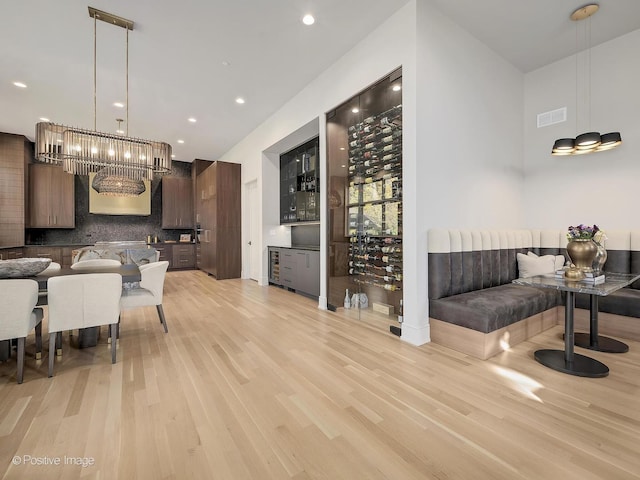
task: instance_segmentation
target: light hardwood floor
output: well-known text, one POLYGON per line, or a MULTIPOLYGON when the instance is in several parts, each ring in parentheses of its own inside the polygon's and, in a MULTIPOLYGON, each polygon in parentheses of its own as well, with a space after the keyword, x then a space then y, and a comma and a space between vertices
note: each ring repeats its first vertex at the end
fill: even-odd
MULTIPOLYGON (((54 378, 47 378, 47 351, 39 365, 28 355, 23 385, 15 384, 15 360, 0 364, 0 474, 3 478, 92 479, 442 479, 640 479, 640 342, 629 342, 631 352, 621 355, 587 352, 611 367, 608 378, 588 379, 561 374, 540 365, 532 357, 537 348, 562 348, 562 329, 558 326, 484 362, 432 344, 414 348, 388 333, 386 321, 354 319, 352 313, 318 311, 315 301, 272 287, 260 287, 252 281, 233 280, 217 281, 199 271, 170 272, 166 277, 164 306, 170 333, 164 334, 153 307, 124 312, 116 366, 111 364, 105 338, 98 347, 81 350, 69 348, 66 335, 62 360, 56 361, 54 378), (14 455, 24 462, 26 454, 47 462, 77 456, 94 460, 94 466, 12 465, 14 455)), ((34 353, 32 338, 27 351, 34 353)))

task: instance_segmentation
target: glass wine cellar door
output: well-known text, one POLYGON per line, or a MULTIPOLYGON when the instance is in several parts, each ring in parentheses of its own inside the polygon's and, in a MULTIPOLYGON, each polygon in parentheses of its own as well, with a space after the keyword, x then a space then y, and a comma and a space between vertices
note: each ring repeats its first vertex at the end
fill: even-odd
POLYGON ((402 277, 403 267, 402 244, 402 79, 400 68, 327 114, 328 217, 328 302, 330 307, 357 309, 359 319, 364 311, 388 316, 390 321, 396 322, 402 313, 402 277))

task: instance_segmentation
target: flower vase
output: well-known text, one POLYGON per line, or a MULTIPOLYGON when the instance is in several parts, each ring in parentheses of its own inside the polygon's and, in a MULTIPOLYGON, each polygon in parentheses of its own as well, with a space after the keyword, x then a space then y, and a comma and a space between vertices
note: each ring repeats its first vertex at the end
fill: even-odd
POLYGON ((566 245, 567 253, 570 258, 574 266, 585 272, 589 272, 593 271, 592 266, 598 252, 598 248, 595 242, 591 239, 573 239, 566 245))
POLYGON ((599 243, 596 243, 597 249, 597 253, 594 259, 592 266, 595 275, 602 274, 604 265, 606 262, 608 255, 603 242, 599 243))

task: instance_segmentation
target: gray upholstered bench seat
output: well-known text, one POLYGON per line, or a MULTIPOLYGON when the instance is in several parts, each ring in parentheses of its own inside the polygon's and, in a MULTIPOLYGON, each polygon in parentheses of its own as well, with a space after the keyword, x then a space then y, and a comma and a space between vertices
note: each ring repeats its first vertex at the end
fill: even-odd
MULTIPOLYGON (((598 311, 601 312, 630 317, 640 318, 640 290, 633 288, 624 288, 607 296, 598 297, 598 311)), ((576 308, 590 309, 590 301, 588 295, 578 294, 576 297, 576 308)))
POLYGON ((430 317, 463 327, 486 333, 492 332, 555 307, 562 304, 560 291, 549 289, 542 289, 509 284, 477 290, 442 298, 431 300, 429 309, 430 317))

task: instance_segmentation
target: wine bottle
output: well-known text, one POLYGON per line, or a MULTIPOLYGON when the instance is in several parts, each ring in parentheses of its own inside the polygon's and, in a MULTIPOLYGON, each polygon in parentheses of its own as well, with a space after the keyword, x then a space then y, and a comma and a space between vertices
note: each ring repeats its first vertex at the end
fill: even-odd
POLYGON ((344 308, 347 309, 351 308, 351 302, 348 289, 346 289, 346 292, 344 300, 344 308))
POLYGON ((399 323, 402 323, 403 321, 403 301, 404 300, 400 299, 399 304, 398 315, 397 319, 399 323))

